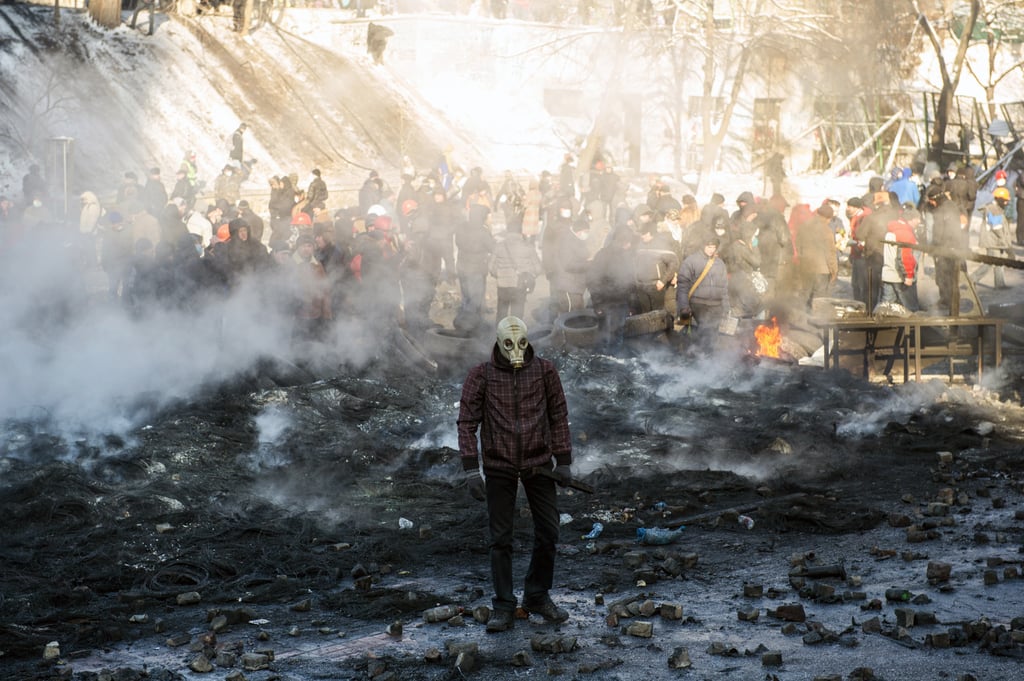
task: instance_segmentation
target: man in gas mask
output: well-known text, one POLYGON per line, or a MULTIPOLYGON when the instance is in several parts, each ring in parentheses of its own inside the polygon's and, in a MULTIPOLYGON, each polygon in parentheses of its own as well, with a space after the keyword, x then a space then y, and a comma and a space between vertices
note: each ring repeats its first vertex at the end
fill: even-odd
POLYGON ((548 592, 552 586, 559 525, 555 479, 535 473, 534 468, 552 467, 562 486, 571 482, 572 453, 566 401, 558 373, 551 361, 536 357, 527 337, 527 326, 520 318, 509 316, 498 322, 496 343, 489 360, 471 369, 463 385, 458 422, 460 456, 471 496, 478 501, 486 501, 489 519, 491 571, 494 588, 493 611, 487 625, 487 632, 502 632, 512 628, 517 601, 513 591, 512 554, 516 499, 520 480, 529 502, 534 526, 533 550, 524 585, 522 608, 551 622, 564 622, 569 614, 553 602, 548 592))

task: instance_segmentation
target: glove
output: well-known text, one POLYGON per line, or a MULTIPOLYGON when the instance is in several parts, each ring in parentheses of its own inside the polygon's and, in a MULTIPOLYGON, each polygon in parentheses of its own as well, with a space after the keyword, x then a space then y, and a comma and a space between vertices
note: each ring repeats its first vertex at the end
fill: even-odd
POLYGON ((465 478, 469 492, 472 498, 478 501, 486 501, 486 487, 485 482, 479 470, 469 470, 465 472, 465 478))
POLYGON ((571 481, 572 479, 571 469, 569 465, 557 465, 552 472, 560 479, 556 483, 565 488, 571 481))

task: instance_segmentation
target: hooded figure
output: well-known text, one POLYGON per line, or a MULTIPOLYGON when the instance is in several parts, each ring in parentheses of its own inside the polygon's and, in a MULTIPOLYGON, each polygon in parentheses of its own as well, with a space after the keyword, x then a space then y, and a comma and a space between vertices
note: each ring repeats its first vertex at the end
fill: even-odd
POLYGON ((567 405, 557 369, 550 361, 536 356, 528 340, 526 324, 517 317, 506 317, 497 326, 497 338, 489 360, 472 368, 463 383, 458 420, 458 437, 461 463, 471 497, 486 502, 491 546, 490 560, 494 591, 492 602, 493 612, 487 624, 488 632, 503 632, 515 626, 516 599, 512 574, 517 491, 521 483, 529 502, 533 524, 532 556, 523 587, 522 608, 554 623, 566 621, 568 613, 553 602, 549 592, 552 586, 559 524, 556 483, 563 486, 571 483, 572 448, 567 405), (551 476, 536 473, 544 467, 551 476))
POLYGON ((456 229, 457 263, 457 271, 462 293, 462 301, 459 314, 467 326, 474 327, 480 323, 483 309, 487 275, 491 256, 495 247, 495 242, 490 230, 490 220, 491 210, 483 205, 475 204, 470 207, 467 221, 456 229))

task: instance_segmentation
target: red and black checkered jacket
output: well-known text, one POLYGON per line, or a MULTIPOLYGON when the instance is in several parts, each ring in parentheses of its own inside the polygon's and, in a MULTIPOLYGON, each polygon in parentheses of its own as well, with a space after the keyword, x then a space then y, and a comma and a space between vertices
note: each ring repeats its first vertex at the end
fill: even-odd
POLYGON ((463 385, 458 422, 458 434, 461 459, 465 470, 477 469, 478 453, 482 452, 483 469, 524 471, 537 466, 548 465, 553 457, 558 465, 570 465, 572 458, 567 406, 559 376, 552 362, 533 355, 532 347, 528 347, 524 367, 514 370, 495 345, 490 360, 471 369, 463 385), (478 429, 481 435, 479 449, 477 435, 478 429))

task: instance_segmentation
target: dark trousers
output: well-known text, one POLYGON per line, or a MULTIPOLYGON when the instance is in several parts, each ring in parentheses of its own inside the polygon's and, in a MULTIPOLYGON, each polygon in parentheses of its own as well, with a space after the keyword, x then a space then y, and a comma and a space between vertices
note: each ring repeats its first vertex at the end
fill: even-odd
MULTIPOLYGON (((494 596, 491 602, 494 610, 512 611, 517 604, 513 588, 512 559, 516 500, 520 478, 514 473, 502 471, 488 471, 486 477, 487 500, 490 536, 490 556, 494 596)), ((549 478, 534 475, 521 478, 531 511, 534 528, 533 549, 524 584, 524 602, 535 602, 543 598, 552 587, 559 523, 555 482, 549 478)))
POLYGON ((463 270, 458 271, 458 276, 462 298, 460 311, 476 316, 480 316, 484 309, 487 271, 463 270))
POLYGON ((498 323, 507 316, 514 316, 524 320, 525 303, 527 295, 525 290, 517 288, 503 287, 497 287, 497 297, 496 316, 498 323))
POLYGON ((853 299, 863 302, 867 307, 870 303, 868 296, 868 282, 867 263, 863 257, 851 258, 850 260, 851 266, 851 281, 853 299))
POLYGON ((624 338, 624 328, 629 309, 627 303, 603 303, 594 305, 594 311, 598 318, 598 324, 600 341, 606 350, 617 351, 623 346, 624 338))
POLYGON ((879 301, 881 289, 882 281, 881 275, 884 262, 882 254, 866 255, 864 259, 867 265, 867 275, 868 293, 867 310, 872 311, 879 301))

